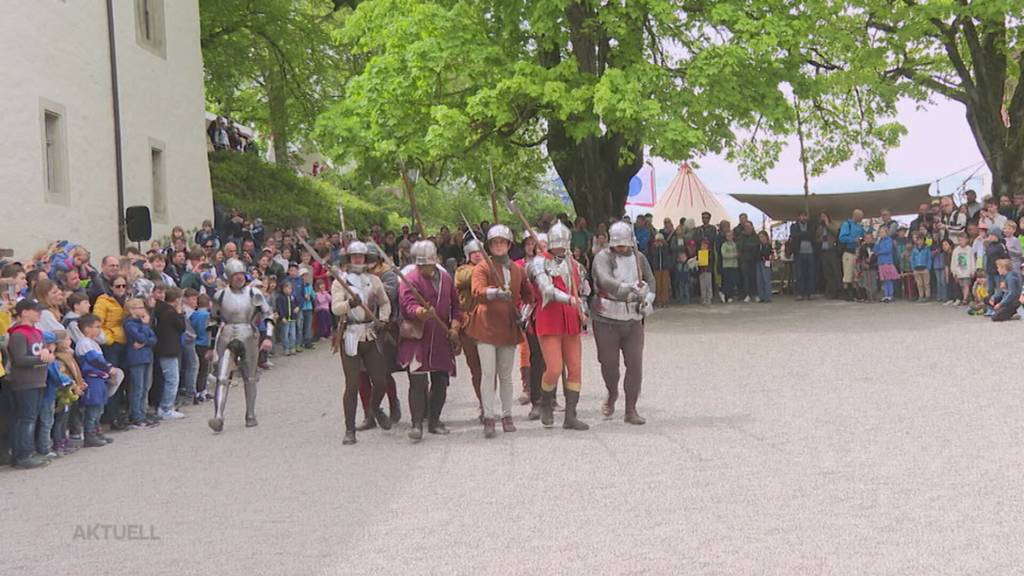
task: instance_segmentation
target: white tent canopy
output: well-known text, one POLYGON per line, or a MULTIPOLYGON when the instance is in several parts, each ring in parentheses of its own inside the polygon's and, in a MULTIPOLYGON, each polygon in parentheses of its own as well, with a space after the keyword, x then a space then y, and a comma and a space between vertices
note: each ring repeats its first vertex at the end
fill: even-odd
POLYGON ((688 229, 701 224, 701 213, 708 211, 711 215, 711 223, 716 224, 723 220, 729 220, 730 216, 728 211, 722 206, 715 194, 710 191, 686 162, 680 165, 678 173, 658 200, 653 212, 656 226, 660 226, 664 218, 668 218, 677 226, 681 217, 686 217, 688 229))

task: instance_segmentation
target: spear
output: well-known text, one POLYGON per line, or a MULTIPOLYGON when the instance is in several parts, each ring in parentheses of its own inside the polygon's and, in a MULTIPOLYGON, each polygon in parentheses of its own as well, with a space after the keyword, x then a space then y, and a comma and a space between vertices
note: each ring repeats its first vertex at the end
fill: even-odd
POLYGON ((342 274, 338 267, 328 264, 308 243, 303 237, 297 236, 298 240, 302 243, 308 253, 323 267, 329 270, 346 293, 350 300, 359 300, 359 308, 363 310, 369 320, 373 322, 377 322, 378 318, 369 308, 363 300, 356 295, 348 285, 347 281, 342 274))
POLYGON ((368 244, 375 247, 378 252, 380 258, 391 268, 410 291, 421 307, 427 310, 432 318, 435 320, 447 330, 450 329, 448 323, 441 318, 434 307, 429 303, 418 289, 409 281, 386 253, 374 242, 371 239, 368 244))
POLYGON ((495 224, 499 223, 498 208, 496 194, 496 189, 492 165, 489 163, 488 167, 490 176, 490 195, 493 219, 495 224))
POLYGON ((477 241, 481 245, 484 258, 488 265, 490 271, 500 278, 499 282, 503 289, 507 290, 508 287, 505 281, 503 273, 495 267, 494 263, 485 246, 476 235, 466 216, 460 210, 460 214, 472 238, 477 241))
MULTIPOLYGON (((536 238, 539 238, 536 233, 514 201, 510 199, 507 202, 508 209, 520 220, 527 232, 536 238)), ((578 292, 578 288, 570 275, 571 292, 571 296, 577 300, 580 304, 577 308, 582 320, 586 316, 582 308, 582 301, 579 297, 578 292)), ((572 256, 571 251, 567 250, 566 255, 570 263, 580 271, 579 265, 572 256)))

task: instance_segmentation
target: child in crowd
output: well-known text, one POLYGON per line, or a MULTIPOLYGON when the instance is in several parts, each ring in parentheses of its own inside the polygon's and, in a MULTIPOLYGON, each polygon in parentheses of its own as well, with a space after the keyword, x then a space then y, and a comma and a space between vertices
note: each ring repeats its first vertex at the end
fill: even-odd
POLYGON ((197 307, 198 291, 194 289, 188 288, 183 290, 182 306, 185 322, 185 330, 182 337, 182 351, 180 362, 181 381, 179 388, 179 395, 185 403, 195 404, 197 377, 199 370, 199 360, 195 344, 197 337, 194 327, 191 322, 191 317, 197 307))
POLYGON ((927 302, 931 295, 930 284, 930 270, 932 263, 932 256, 930 248, 926 247, 924 235, 919 234, 915 234, 914 239, 914 247, 911 253, 911 265, 918 296, 917 302, 927 302))
POLYGON ((877 261, 875 255, 875 247, 874 236, 871 232, 867 232, 864 236, 857 253, 857 261, 860 293, 857 299, 860 302, 874 302, 877 298, 878 273, 877 266, 877 261))
POLYGON ((713 269, 711 256, 712 252, 710 240, 704 239, 701 244, 696 254, 701 300, 703 305, 710 305, 712 300, 713 292, 713 269))
POLYGON ((77 446, 73 445, 68 437, 69 424, 72 414, 85 390, 86 386, 82 378, 81 372, 74 356, 74 344, 69 332, 65 332, 64 337, 58 341, 55 356, 56 360, 54 364, 60 373, 71 381, 70 386, 58 390, 55 416, 52 437, 54 443, 53 448, 56 453, 61 456, 73 453, 78 450, 77 446))
POLYGON ((772 263, 774 256, 771 240, 767 232, 762 231, 758 233, 758 255, 759 259, 757 269, 756 285, 758 295, 755 301, 762 302, 772 302, 772 263))
POLYGON ((293 298, 294 282, 286 281, 280 285, 280 293, 277 299, 276 306, 276 311, 279 325, 282 327, 282 343, 284 350, 286 356, 291 356, 295 354, 296 342, 296 318, 300 311, 299 303, 293 298))
POLYGON ((332 335, 333 323, 333 319, 330 308, 331 306, 331 294, 329 289, 327 280, 319 277, 316 281, 315 322, 316 327, 315 336, 322 339, 330 339, 332 335))
MULTIPOLYGON (((71 379, 66 377, 61 374, 55 362, 51 361, 46 367, 46 386, 35 427, 35 445, 37 453, 44 458, 55 459, 58 455, 53 449, 52 433, 55 421, 55 413, 58 391, 71 385, 71 379)), ((43 331, 43 344, 52 356, 55 352, 57 341, 66 337, 66 332, 59 332, 43 331)))
MULTIPOLYGON (((947 237, 941 241, 941 245, 940 255, 942 259, 941 282, 939 295, 946 305, 952 305, 959 298, 957 287, 949 284, 952 276, 952 255, 954 247, 953 241, 947 237)), ((940 272, 936 270, 936 277, 940 277, 940 272)))
POLYGON ((976 269, 973 250, 970 245, 970 238, 964 233, 958 239, 958 244, 951 254, 951 272, 956 284, 958 291, 954 305, 966 305, 970 302, 971 280, 976 269))
POLYGON ((674 297, 675 301, 680 304, 689 304, 691 292, 691 271, 694 269, 689 266, 689 262, 691 257, 690 253, 692 241, 689 241, 679 249, 675 256, 673 264, 673 271, 675 292, 674 297))
POLYGON ((154 309, 154 331, 157 337, 157 342, 154 348, 155 362, 159 364, 163 384, 157 414, 160 419, 177 419, 184 418, 184 414, 174 409, 182 375, 180 361, 182 350, 182 336, 186 329, 184 314, 183 292, 174 286, 166 289, 163 301, 158 301, 154 309))
POLYGON ((1008 256, 1011 261, 1011 267, 1015 270, 1019 272, 1021 267, 1022 257, 1022 249, 1021 244, 1017 237, 1017 225, 1013 220, 1008 220, 1003 227, 1003 235, 1008 256))
POLYGON ((109 397, 113 395, 122 383, 124 376, 122 372, 107 361, 99 344, 96 340, 101 332, 100 319, 96 315, 88 314, 79 318, 79 326, 83 337, 76 343, 75 355, 87 387, 84 395, 80 401, 83 405, 85 442, 85 447, 102 447, 114 441, 103 435, 99 420, 109 397))
POLYGON ((893 238, 889 237, 887 227, 883 226, 878 229, 878 238, 875 244, 875 256, 878 269, 877 273, 883 287, 883 296, 881 300, 884 304, 893 302, 896 282, 900 279, 900 274, 895 265, 895 251, 896 245, 893 238))
POLYGON ((1002 230, 998 228, 991 228, 988 232, 988 237, 985 243, 985 272, 987 279, 987 286, 989 294, 994 294, 999 285, 1000 277, 997 266, 997 261, 1009 257, 1007 250, 1003 242, 1002 234, 1002 230))
POLYGON ((946 289, 947 285, 946 274, 947 273, 945 260, 946 256, 942 244, 945 240, 934 241, 931 247, 932 255, 932 266, 933 276, 935 280, 934 285, 934 291, 935 301, 943 304, 946 300, 946 289))
POLYGON ((54 358, 51 352, 44 344, 44 334, 36 327, 45 306, 34 299, 26 298, 17 302, 15 309, 16 323, 8 332, 8 340, 6 353, 10 366, 4 382, 5 392, 13 418, 8 435, 12 452, 12 463, 15 468, 29 469, 47 465, 50 461, 35 454, 34 429, 44 397, 46 386, 47 366, 54 358))
POLYGON ((720 250, 722 261, 722 283, 720 297, 723 303, 732 302, 737 286, 739 271, 738 256, 738 252, 736 244, 734 240, 734 232, 731 230, 725 233, 725 238, 721 246, 720 250))
MULTIPOLYGON (((83 293, 72 293, 67 300, 67 305, 70 309, 63 317, 62 322, 73 342, 76 343, 81 337, 81 332, 78 326, 78 319, 82 316, 90 312, 90 303, 87 295, 83 293)), ((102 332, 101 333, 101 344, 103 343, 102 332)))
POLYGON ((195 385, 195 394, 194 403, 201 403, 212 398, 207 389, 207 381, 210 369, 210 361, 212 356, 211 341, 209 330, 210 309, 211 299, 207 294, 203 293, 196 298, 196 308, 189 318, 189 323, 195 335, 195 349, 198 359, 198 368, 195 385))
POLYGON ((655 235, 652 243, 649 247, 647 255, 655 278, 655 305, 660 307, 668 303, 671 298, 671 276, 672 264, 668 247, 664 237, 660 233, 655 235))
POLYGON ((983 271, 979 271, 978 276, 975 280, 973 285, 972 292, 975 300, 969 304, 968 315, 983 315, 986 311, 988 299, 987 279, 986 279, 983 271))
POLYGON ((1021 294, 1021 278, 1019 270, 1013 268, 1012 261, 1004 258, 997 261, 997 269, 1000 276, 1000 288, 989 301, 992 308, 992 320, 996 323, 1012 319, 1018 308, 1021 294))
MULTIPOLYGON (((301 270, 301 276, 303 280, 303 291, 301 300, 302 332, 300 345, 307 349, 312 349, 314 346, 314 328, 313 324, 314 310, 316 299, 316 293, 312 283, 312 272, 311 268, 304 266, 301 270)), ((303 251, 304 260, 308 260, 308 255, 303 251)))
POLYGON ((135 429, 149 428, 156 423, 146 418, 145 401, 152 383, 153 359, 153 348, 157 342, 156 334, 150 326, 150 318, 143 300, 134 298, 127 301, 125 306, 128 316, 123 323, 127 340, 125 363, 129 378, 129 414, 130 426, 135 429))

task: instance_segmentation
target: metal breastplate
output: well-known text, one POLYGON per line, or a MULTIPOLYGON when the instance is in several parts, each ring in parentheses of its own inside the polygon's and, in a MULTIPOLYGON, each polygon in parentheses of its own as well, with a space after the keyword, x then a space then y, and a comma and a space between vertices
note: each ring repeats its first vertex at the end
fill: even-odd
POLYGON ((239 292, 229 289, 225 289, 220 298, 220 305, 219 313, 221 321, 225 324, 250 324, 252 321, 256 312, 256 308, 249 288, 244 288, 239 292))
MULTIPOLYGON (((348 273, 346 276, 349 288, 372 310, 376 307, 370 298, 372 285, 369 275, 365 273, 360 274, 348 273)), ((347 316, 351 323, 364 323, 369 321, 364 310, 360 307, 354 307, 349 312, 347 316)))
MULTIPOLYGON (((635 286, 639 281, 636 254, 632 253, 626 256, 617 255, 613 254, 608 260, 609 267, 595 266, 594 275, 602 280, 598 285, 603 284, 609 280, 619 285, 635 286)), ((624 321, 639 320, 643 318, 640 304, 636 302, 627 302, 610 298, 599 292, 595 299, 593 310, 598 316, 614 320, 624 321)))

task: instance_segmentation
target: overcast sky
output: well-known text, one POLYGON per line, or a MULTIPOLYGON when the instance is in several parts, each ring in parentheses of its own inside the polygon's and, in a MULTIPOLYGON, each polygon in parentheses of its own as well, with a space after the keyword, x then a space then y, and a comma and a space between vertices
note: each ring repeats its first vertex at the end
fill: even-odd
MULTIPOLYGON (((909 130, 899 147, 887 155, 887 174, 878 175, 873 182, 855 169, 852 161, 811 180, 811 193, 850 192, 904 186, 933 181, 950 173, 983 160, 965 120, 963 105, 938 97, 934 103, 921 108, 915 103, 907 101, 900 103, 898 120, 909 130)), ((724 206, 735 214, 743 211, 756 212, 751 206, 734 201, 728 197, 728 193, 771 193, 794 194, 802 193, 803 181, 796 137, 792 137, 777 167, 768 173, 768 183, 743 179, 735 167, 720 155, 698 158, 697 174, 712 192, 718 194, 724 206)), ((666 188, 676 173, 678 165, 654 158, 656 189, 660 192, 666 188)), ((969 185, 979 191, 980 197, 989 191, 990 179, 987 169, 983 168, 969 185)), ((973 169, 941 181, 938 186, 945 194, 954 191, 973 169)), ((934 184, 930 193, 938 194, 934 184)))

